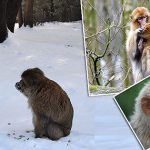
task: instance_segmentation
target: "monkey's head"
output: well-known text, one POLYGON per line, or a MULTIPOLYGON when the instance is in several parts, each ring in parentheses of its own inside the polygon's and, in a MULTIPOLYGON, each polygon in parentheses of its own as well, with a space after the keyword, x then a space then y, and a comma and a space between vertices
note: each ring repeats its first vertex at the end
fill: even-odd
POLYGON ((23 93, 24 95, 28 97, 31 93, 33 93, 36 87, 38 87, 38 84, 39 86, 41 80, 43 79, 44 75, 44 73, 38 68, 30 68, 32 69, 28 69, 23 72, 21 76, 21 80, 15 84, 16 89, 23 93))
POLYGON ((132 30, 134 30, 138 28, 142 28, 146 23, 150 22, 150 13, 148 9, 144 7, 136 7, 138 8, 134 9, 130 17, 131 19, 131 26, 132 30))

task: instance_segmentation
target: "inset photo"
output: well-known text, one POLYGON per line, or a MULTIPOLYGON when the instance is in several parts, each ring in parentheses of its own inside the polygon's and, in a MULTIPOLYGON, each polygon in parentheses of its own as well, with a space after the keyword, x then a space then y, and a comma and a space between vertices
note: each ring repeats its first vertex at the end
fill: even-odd
POLYGON ((104 94, 116 93, 121 91, 136 83, 149 75, 150 75, 150 46, 149 42, 150 36, 150 0, 145 1, 137 0, 130 1, 128 0, 124 1, 120 0, 90 0, 82 0, 82 8, 83 22, 84 36, 85 46, 86 64, 88 85, 89 95, 92 96, 104 94))
POLYGON ((114 97, 116 103, 126 120, 134 133, 139 142, 144 149, 146 149, 150 148, 150 76, 140 82, 125 90, 119 94, 114 97))

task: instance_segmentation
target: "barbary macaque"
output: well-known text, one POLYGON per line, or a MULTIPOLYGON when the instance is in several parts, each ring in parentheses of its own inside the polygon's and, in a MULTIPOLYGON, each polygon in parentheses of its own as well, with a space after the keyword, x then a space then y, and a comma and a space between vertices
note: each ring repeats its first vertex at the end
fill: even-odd
POLYGON ((135 101, 135 109, 133 114, 130 119, 130 121, 131 125, 135 132, 137 136, 141 142, 145 149, 150 148, 150 82, 148 82, 142 89, 137 97, 135 101))
POLYGON ((35 136, 37 138, 47 137, 52 140, 57 140, 61 138, 69 135, 72 127, 73 115, 73 107, 69 98, 67 94, 56 82, 49 79, 44 75, 43 71, 42 71, 38 68, 33 68, 25 70, 22 74, 20 82, 17 82, 15 86, 21 92, 28 98, 28 102, 33 114, 33 120, 35 136))
POLYGON ((149 75, 150 75, 150 23, 146 23, 143 27, 141 32, 139 34, 140 37, 143 38, 143 44, 142 42, 143 47, 141 59, 141 70, 144 78, 145 77, 149 75))
POLYGON ((134 77, 134 82, 136 82, 140 80, 150 74, 149 67, 150 67, 149 65, 150 58, 149 51, 147 46, 150 45, 148 40, 145 35, 148 35, 149 37, 149 32, 147 32, 147 28, 150 24, 150 13, 148 9, 144 7, 136 7, 138 8, 134 9, 131 15, 130 31, 127 37, 126 47, 129 59, 130 59, 132 69, 133 79, 134 77), (147 59, 148 57, 149 59, 147 59))

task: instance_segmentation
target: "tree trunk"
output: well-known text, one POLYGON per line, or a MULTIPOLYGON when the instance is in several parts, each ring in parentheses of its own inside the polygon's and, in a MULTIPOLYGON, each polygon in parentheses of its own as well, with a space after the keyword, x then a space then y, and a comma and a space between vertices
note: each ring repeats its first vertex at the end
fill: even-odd
POLYGON ((22 10, 22 6, 21 6, 18 12, 18 17, 19 29, 23 24, 23 19, 22 10))
POLYGON ((51 0, 51 11, 50 16, 52 21, 54 21, 54 2, 55 1, 51 0))
POLYGON ((25 0, 24 7, 24 26, 27 27, 25 26, 29 25, 29 27, 33 27, 33 6, 34 0, 25 0))

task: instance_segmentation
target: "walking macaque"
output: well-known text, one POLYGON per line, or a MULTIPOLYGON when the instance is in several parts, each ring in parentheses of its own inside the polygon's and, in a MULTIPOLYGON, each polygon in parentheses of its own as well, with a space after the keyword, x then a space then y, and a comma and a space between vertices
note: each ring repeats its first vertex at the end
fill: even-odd
POLYGON ((130 30, 129 34, 127 37, 126 47, 128 55, 128 56, 130 59, 132 69, 133 79, 134 77, 134 82, 136 82, 147 76, 150 72, 148 68, 150 67, 149 64, 150 58, 148 45, 150 45, 148 40, 145 35, 147 34, 149 37, 149 32, 147 32, 147 27, 149 26, 150 20, 150 13, 147 8, 143 7, 136 7, 138 8, 134 9, 131 15, 131 19, 130 30), (143 52, 144 50, 144 54, 143 52))
POLYGON ((38 68, 31 68, 33 69, 28 69, 22 73, 21 77, 21 81, 16 83, 16 88, 21 92, 28 98, 28 102, 33 114, 33 120, 35 135, 36 138, 48 137, 52 140, 57 140, 70 134, 71 129, 72 125, 73 115, 73 108, 69 98, 65 91, 55 82, 47 78, 42 71, 38 68))
POLYGON ((150 82, 148 82, 140 92, 138 96, 135 101, 136 101, 135 104, 135 110, 132 116, 131 117, 130 121, 131 125, 133 128, 137 136, 141 142, 145 149, 150 148, 150 82))

